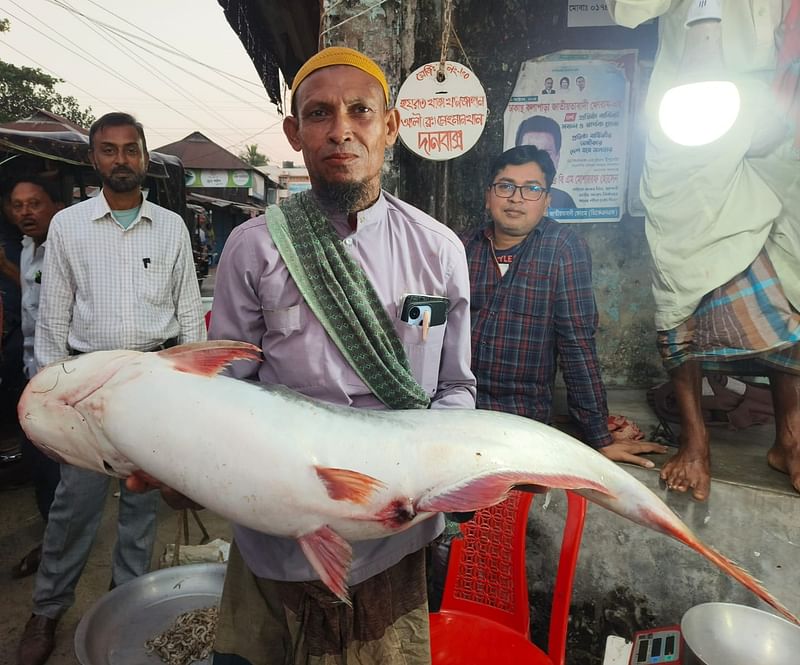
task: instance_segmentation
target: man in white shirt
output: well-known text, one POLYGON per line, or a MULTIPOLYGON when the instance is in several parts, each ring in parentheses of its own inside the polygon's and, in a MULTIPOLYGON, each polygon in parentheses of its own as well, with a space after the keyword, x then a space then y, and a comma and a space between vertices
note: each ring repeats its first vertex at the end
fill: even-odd
POLYGON ((607 9, 618 24, 632 27, 658 17, 659 47, 648 89, 645 113, 648 124, 648 140, 641 195, 647 211, 646 230, 654 268, 652 275, 659 349, 673 382, 681 418, 680 451, 663 466, 660 475, 670 489, 691 493, 696 500, 706 500, 710 493, 711 471, 709 436, 700 406, 702 372, 769 375, 776 420, 776 439, 766 458, 771 466, 788 474, 793 487, 800 492, 800 262, 800 165, 783 99, 774 93, 779 53, 790 58, 787 19, 797 20, 798 0, 725 0, 714 4, 692 0, 609 0, 607 9), (719 22, 720 48, 728 79, 736 83, 741 103, 736 122, 726 134, 707 145, 687 147, 671 142, 658 125, 659 106, 666 91, 698 73, 684 57, 688 44, 697 46, 695 26, 719 22))
MULTIPOLYGON (((39 304, 40 290, 46 240, 52 218, 64 206, 53 183, 36 177, 19 179, 9 192, 9 204, 13 220, 23 234, 20 262, 21 304, 21 327, 23 335, 23 367, 26 379, 31 379, 38 370, 34 354, 34 336, 39 304)), ((42 453, 25 438, 22 443, 22 453, 25 466, 29 469, 35 492, 38 510, 46 523, 49 510, 60 477, 59 464, 42 453)), ((37 545, 12 570, 13 577, 23 577, 36 572, 41 554, 41 545, 37 545)))
MULTIPOLYGON (((119 348, 148 351, 205 339, 203 310, 194 269, 190 236, 181 217, 145 199, 141 193, 149 161, 143 128, 132 116, 124 113, 109 113, 97 120, 90 129, 90 160, 104 184, 99 196, 67 208, 54 216, 48 236, 35 341, 36 360, 41 367, 73 354, 119 348)), ((56 623, 74 602, 74 592, 101 520, 109 482, 108 476, 61 464, 61 479, 50 511, 33 597, 33 610, 18 647, 18 665, 43 665, 53 650, 56 623)), ((119 502, 118 539, 113 555, 111 586, 117 586, 149 570, 155 536, 159 492, 131 493, 122 484, 119 502)))

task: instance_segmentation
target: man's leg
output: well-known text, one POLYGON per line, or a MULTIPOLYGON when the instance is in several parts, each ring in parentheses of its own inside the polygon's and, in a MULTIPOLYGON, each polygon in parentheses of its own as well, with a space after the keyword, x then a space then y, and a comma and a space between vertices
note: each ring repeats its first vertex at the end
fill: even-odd
POLYGON ((105 502, 109 479, 106 475, 63 464, 61 468, 61 478, 49 514, 43 542, 42 559, 36 579, 33 596, 35 613, 57 620, 74 602, 74 591, 86 563, 100 523, 105 502))
POLYGON ((47 456, 26 438, 23 443, 23 453, 30 456, 32 468, 31 473, 35 492, 37 507, 44 521, 47 522, 49 511, 54 498, 56 489, 60 480, 60 464, 47 456))
POLYGON ((774 468, 788 474, 793 487, 800 493, 800 376, 776 371, 770 375, 770 383, 775 414, 776 430, 776 437, 774 445, 769 451, 767 457, 768 463, 774 468))
POLYGON ((156 536, 157 519, 156 515, 160 500, 160 493, 155 490, 143 493, 130 492, 121 480, 118 519, 118 536, 114 551, 112 573, 112 587, 120 585, 150 570, 153 548, 156 536))
POLYGON ((44 665, 55 645, 55 632, 57 621, 74 602, 75 589, 85 565, 101 519, 108 485, 108 476, 64 464, 61 468, 61 479, 51 506, 42 546, 42 557, 34 587, 33 600, 33 613, 26 624, 17 649, 17 665, 44 665))
MULTIPOLYGON (((47 522, 48 515, 60 478, 60 464, 54 460, 46 456, 23 435, 22 440, 22 451, 23 459, 27 458, 34 486, 37 506, 44 521, 47 522)), ((12 577, 17 578, 28 576, 37 571, 41 557, 41 543, 26 554, 12 569, 12 577)))
POLYGON ((684 492, 691 489, 694 498, 701 501, 706 500, 710 490, 710 454, 708 433, 703 420, 701 405, 701 388, 702 374, 699 362, 689 360, 670 372, 675 391, 675 395, 680 414, 679 452, 662 467, 660 475, 670 489, 684 492))

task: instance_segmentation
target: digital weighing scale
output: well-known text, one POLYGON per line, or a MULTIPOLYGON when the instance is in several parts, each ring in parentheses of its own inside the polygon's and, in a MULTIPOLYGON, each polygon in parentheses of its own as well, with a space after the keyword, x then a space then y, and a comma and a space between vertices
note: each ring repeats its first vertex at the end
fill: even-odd
POLYGON ((633 644, 628 665, 658 665, 662 664, 681 665, 681 637, 679 625, 675 625, 636 632, 633 636, 633 644))

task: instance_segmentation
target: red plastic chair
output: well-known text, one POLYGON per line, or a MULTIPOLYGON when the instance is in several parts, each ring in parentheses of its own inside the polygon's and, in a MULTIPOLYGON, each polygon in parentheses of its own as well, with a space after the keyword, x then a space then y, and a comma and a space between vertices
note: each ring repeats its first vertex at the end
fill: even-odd
POLYGON ((511 665, 564 665, 570 600, 586 511, 586 499, 567 491, 568 508, 552 602, 547 653, 529 640, 530 623, 525 560, 525 543, 529 508, 533 497, 528 493, 514 491, 503 504, 478 511, 474 519, 462 525, 463 538, 452 542, 441 611, 430 614, 432 665, 511 665))

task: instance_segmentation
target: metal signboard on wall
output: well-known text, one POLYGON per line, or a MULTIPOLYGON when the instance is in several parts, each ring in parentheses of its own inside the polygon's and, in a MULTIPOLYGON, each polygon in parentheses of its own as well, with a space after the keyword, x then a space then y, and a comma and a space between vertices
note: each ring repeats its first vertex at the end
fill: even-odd
POLYGON ((252 172, 242 169, 229 170, 217 169, 185 169, 186 187, 211 188, 248 188, 252 187, 252 172))

